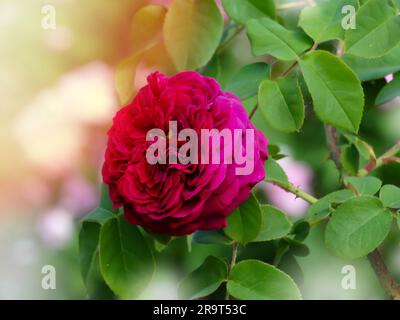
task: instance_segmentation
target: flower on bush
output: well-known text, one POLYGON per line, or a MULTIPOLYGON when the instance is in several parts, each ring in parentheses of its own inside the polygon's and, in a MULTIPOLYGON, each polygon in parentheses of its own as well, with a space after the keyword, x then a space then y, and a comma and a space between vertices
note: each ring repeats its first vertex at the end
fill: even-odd
MULTIPOLYGON (((148 84, 141 89, 131 103, 122 108, 114 118, 113 125, 108 134, 109 138, 102 172, 104 182, 109 186, 110 196, 115 207, 123 206, 126 219, 132 223, 140 225, 155 232, 173 235, 184 235, 196 231, 222 228, 226 226, 226 218, 231 212, 248 198, 252 187, 265 177, 264 163, 267 157, 267 140, 262 133, 252 125, 239 99, 231 93, 223 92, 216 81, 192 71, 186 71, 169 78, 157 72, 148 76, 148 84), (156 127, 167 133, 170 121, 176 121, 179 131, 186 128, 195 130, 199 136, 202 129, 233 130, 254 129, 254 144, 253 153, 250 157, 253 162, 253 171, 246 175, 236 175, 236 169, 243 166, 235 161, 208 164, 200 163, 150 164, 146 159, 146 151, 153 142, 146 140, 147 133, 156 127)), ((243 134, 240 143, 246 152, 246 138, 243 134)), ((199 141, 200 145, 205 141, 199 141)))

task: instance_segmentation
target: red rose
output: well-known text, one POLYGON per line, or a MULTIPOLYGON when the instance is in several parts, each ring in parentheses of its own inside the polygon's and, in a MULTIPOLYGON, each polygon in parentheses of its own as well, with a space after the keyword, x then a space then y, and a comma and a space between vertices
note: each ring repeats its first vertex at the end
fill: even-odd
MULTIPOLYGON (((237 207, 248 198, 252 187, 265 178, 264 163, 267 157, 267 141, 263 134, 252 125, 239 99, 235 96, 221 90, 217 82, 192 71, 180 73, 169 78, 159 73, 154 73, 148 77, 148 85, 142 88, 132 102, 120 110, 115 116, 112 127, 108 133, 109 137, 103 169, 103 181, 109 185, 110 195, 115 207, 123 206, 126 219, 131 222, 161 233, 172 235, 185 235, 197 230, 204 230, 222 228, 226 226, 226 217, 237 207), (172 121, 176 121, 178 131, 188 128, 193 129, 201 137, 201 129, 236 130, 254 130, 254 149, 246 148, 246 132, 238 143, 247 151, 251 150, 252 171, 244 175, 238 175, 238 168, 244 167, 236 161, 230 163, 183 163, 152 164, 147 161, 146 152, 153 142, 145 140, 148 132, 155 128, 162 129, 170 139, 169 129, 172 121)), ((201 145, 207 141, 198 141, 201 145)))

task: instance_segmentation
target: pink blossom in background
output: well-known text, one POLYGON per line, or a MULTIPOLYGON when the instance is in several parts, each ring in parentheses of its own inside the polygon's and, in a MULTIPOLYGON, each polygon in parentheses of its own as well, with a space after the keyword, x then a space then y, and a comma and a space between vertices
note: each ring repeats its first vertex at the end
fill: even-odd
POLYGON ((40 237, 45 244, 50 247, 58 249, 65 247, 69 243, 73 236, 74 232, 74 228, 73 215, 68 211, 62 208, 54 208, 44 212, 39 218, 37 225, 37 232, 40 237))
POLYGON ((19 190, 19 194, 22 195, 22 199, 18 200, 25 202, 28 206, 37 208, 43 206, 49 202, 51 195, 51 191, 46 183, 38 178, 30 178, 23 182, 21 189, 19 190))
MULTIPOLYGON (((271 204, 281 209, 289 215, 298 217, 304 214, 310 205, 305 201, 303 199, 297 198, 292 194, 287 192, 280 188, 271 184, 265 184, 264 188, 271 204)), ((284 158, 278 161, 278 162, 286 173, 290 182, 307 192, 312 194, 312 184, 313 174, 311 169, 305 164, 289 158, 284 158)))
POLYGON ((64 181, 61 192, 60 197, 60 206, 64 208, 75 216, 81 216, 86 214, 90 211, 96 207, 98 196, 98 192, 88 181, 81 177, 77 176, 73 176, 64 181))

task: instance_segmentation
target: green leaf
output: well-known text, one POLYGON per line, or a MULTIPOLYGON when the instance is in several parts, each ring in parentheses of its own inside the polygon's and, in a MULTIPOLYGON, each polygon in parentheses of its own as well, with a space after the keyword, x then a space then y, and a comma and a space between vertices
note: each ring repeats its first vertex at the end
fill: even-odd
POLYGON ((233 20, 241 24, 245 24, 249 19, 254 18, 261 18, 267 16, 274 19, 276 15, 275 9, 275 5, 273 0, 222 0, 223 5, 225 10, 229 16, 233 20))
POLYGON ((350 144, 343 147, 340 155, 340 161, 343 167, 346 172, 352 175, 356 175, 358 171, 359 167, 359 159, 360 161, 359 153, 355 145, 354 144, 350 144))
POLYGON ((300 14, 299 26, 317 43, 319 43, 335 39, 343 39, 344 37, 345 31, 342 26, 342 18, 343 20, 342 8, 346 5, 350 5, 356 7, 358 7, 357 0, 337 0, 333 1, 328 1, 319 3, 315 6, 305 7, 300 14))
POLYGON ((198 231, 194 233, 193 239, 192 239, 194 243, 205 244, 225 244, 227 245, 232 243, 232 240, 230 239, 224 234, 222 230, 213 230, 209 231, 198 231))
POLYGON ((132 20, 131 32, 133 51, 136 52, 148 49, 156 45, 160 37, 165 15, 167 11, 165 7, 157 5, 148 5, 139 9, 135 14, 132 20))
POLYGON ((380 199, 385 207, 393 208, 398 209, 400 208, 400 188, 394 185, 384 185, 381 189, 379 195, 380 199))
POLYGON ((276 80, 265 80, 261 83, 259 91, 259 109, 266 120, 272 127, 280 131, 289 132, 298 131, 302 126, 304 119, 304 103, 301 91, 296 78, 292 77, 289 77, 276 80))
POLYGON ((123 217, 116 217, 109 220, 102 226, 100 234, 100 264, 101 272, 108 286, 119 296, 123 298, 136 298, 147 285, 150 281, 155 267, 152 252, 145 239, 136 226, 125 221, 123 217))
MULTIPOLYGON (((343 132, 342 134, 350 143, 354 144, 354 146, 357 150, 361 157, 362 157, 367 160, 374 159, 376 159, 376 156, 373 147, 366 142, 362 140, 356 135, 350 134, 343 132)), ((358 167, 358 162, 357 165, 358 167)))
POLYGON ((308 247, 303 242, 289 238, 284 238, 283 237, 282 242, 286 242, 289 246, 289 250, 288 251, 294 255, 303 257, 309 255, 310 251, 308 247))
POLYGON ((164 246, 168 245, 171 240, 171 236, 163 234, 152 232, 151 230, 144 228, 143 229, 149 236, 160 244, 164 245, 164 246))
POLYGON ((349 199, 354 197, 353 191, 346 189, 343 190, 339 190, 328 194, 321 198, 315 203, 311 205, 308 211, 307 215, 309 222, 315 222, 323 219, 327 217, 332 209, 331 208, 332 204, 341 203, 349 199))
POLYGON ((109 211, 102 208, 96 208, 85 217, 84 220, 85 221, 98 223, 99 225, 103 225, 106 221, 115 216, 112 212, 109 211))
POLYGON ((168 52, 177 69, 181 71, 198 68, 206 64, 212 57, 219 44, 223 31, 223 19, 219 9, 213 0, 204 0, 200 1, 192 0, 174 0, 169 7, 165 20, 163 31, 164 40, 168 52))
POLYGON ((302 220, 298 220, 294 225, 291 232, 294 236, 294 240, 297 241, 301 242, 305 240, 309 234, 310 230, 310 224, 308 221, 302 220))
POLYGON ((280 60, 293 60, 297 59, 299 54, 310 48, 312 44, 310 39, 301 31, 293 31, 285 29, 283 26, 271 19, 267 18, 263 18, 257 20, 253 19, 249 20, 246 25, 247 32, 251 45, 253 54, 257 56, 269 54, 280 60))
POLYGON ((227 289, 230 295, 238 299, 249 300, 297 300, 301 299, 300 291, 295 283, 287 274, 272 266, 263 262, 256 260, 244 260, 235 265, 231 271, 227 285, 227 289))
POLYGON ((393 73, 400 71, 400 46, 398 46, 391 50, 385 55, 381 57, 373 59, 369 59, 352 55, 347 53, 342 57, 346 64, 348 64, 357 75, 361 81, 372 80, 382 78, 388 74, 393 73))
POLYGON ((101 225, 96 222, 83 221, 79 234, 79 258, 80 268, 83 279, 89 298, 98 299, 109 299, 113 298, 113 294, 105 283, 100 272, 99 257, 99 246, 98 244, 101 225))
POLYGON ((288 178, 286 174, 280 165, 271 157, 269 157, 265 163, 266 175, 268 179, 269 180, 281 182, 288 184, 289 183, 288 178))
POLYGON ((89 222, 83 222, 81 228, 79 235, 79 256, 81 273, 85 284, 87 283, 87 277, 90 270, 93 266, 95 259, 95 257, 98 252, 98 245, 100 230, 101 226, 97 223, 89 222))
POLYGON ((225 234, 234 240, 242 244, 245 244, 255 239, 258 235, 261 229, 262 221, 262 214, 261 210, 260 205, 254 195, 251 193, 248 199, 232 213, 228 216, 227 221, 227 226, 224 230, 225 234))
POLYGON ((313 99, 314 109, 318 117, 323 121, 327 123, 353 132, 357 132, 361 121, 364 103, 362 86, 360 82, 355 75, 339 58, 332 54, 324 51, 315 51, 305 55, 300 62, 305 81, 313 99))
POLYGON ((325 236, 326 245, 338 256, 347 259, 354 259, 362 257, 374 250, 386 237, 390 229, 392 221, 392 216, 390 211, 384 208, 381 202, 376 198, 369 196, 362 196, 353 198, 341 204, 333 214, 327 225, 325 236))
POLYGON ((346 177, 344 180, 345 184, 348 185, 350 184, 357 192, 360 195, 374 195, 380 189, 382 185, 382 181, 379 179, 375 177, 369 176, 365 176, 367 177, 346 177))
POLYGON ((222 260, 212 256, 208 256, 201 266, 191 273, 180 283, 178 291, 179 296, 183 299, 195 299, 207 296, 217 290, 220 285, 225 281, 227 277, 228 269, 226 263, 222 260))
POLYGON ((281 238, 287 235, 290 231, 292 227, 292 224, 285 213, 274 207, 269 205, 262 205, 261 208, 263 216, 261 230, 257 237, 254 241, 268 241, 281 238))
POLYGON ((386 103, 400 96, 400 75, 398 74, 397 74, 392 81, 385 85, 378 95, 376 99, 375 104, 378 105, 386 103))
POLYGON ((259 86, 261 81, 268 78, 269 74, 270 66, 262 62, 258 62, 251 64, 245 66, 236 73, 228 84, 225 90, 235 94, 242 100, 244 100, 257 95, 259 86))
POLYGON ((115 85, 121 104, 125 104, 129 103, 132 99, 135 93, 135 86, 136 71, 139 64, 144 56, 148 51, 142 51, 136 52, 127 58, 122 61, 116 66, 115 79, 115 85))
POLYGON ((368 58, 376 58, 384 55, 397 46, 400 42, 400 16, 397 15, 395 10, 389 6, 387 0, 370 0, 357 11, 356 17, 357 25, 356 29, 350 29, 346 31, 345 41, 346 51, 351 54, 368 58))

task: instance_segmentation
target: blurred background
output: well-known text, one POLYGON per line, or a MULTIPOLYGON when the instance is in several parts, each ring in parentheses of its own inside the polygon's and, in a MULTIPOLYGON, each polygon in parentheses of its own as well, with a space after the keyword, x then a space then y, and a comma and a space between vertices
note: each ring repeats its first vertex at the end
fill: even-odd
MULTIPOLYGON (((110 127, 113 115, 120 106, 114 85, 115 66, 132 53, 131 26, 132 18, 138 9, 149 3, 167 4, 171 1, 121 0, 114 1, 104 0, 0 0, 0 151, 0 299, 83 299, 88 298, 79 271, 77 234, 80 219, 96 206, 101 179, 100 172, 106 140, 106 131, 110 127), (56 290, 46 290, 41 287, 42 267, 48 265, 54 266, 56 271, 56 290), (55 26, 46 18, 53 9, 55 14, 55 26)), ((307 242, 310 248, 310 255, 282 260, 282 267, 297 280, 305 299, 377 299, 385 297, 367 260, 347 262, 334 257, 324 248, 322 226, 313 231, 307 242), (353 264, 357 271, 357 289, 346 290, 341 287, 343 265, 353 264)), ((288 157, 279 161, 292 182, 318 197, 339 188, 338 174, 326 151, 323 126, 308 109, 305 125, 299 134, 282 134, 273 130, 256 114, 254 122, 288 157)), ((199 266, 207 255, 217 251, 229 255, 229 247, 213 245, 194 245, 189 249, 185 239, 176 239, 160 254, 161 264, 153 281, 141 298, 156 298, 175 299, 177 282, 188 272, 199 266)), ((364 118, 360 135, 373 145, 379 155, 400 138, 400 103, 395 101, 382 107, 369 108, 364 118)), ((242 33, 221 56, 223 71, 221 82, 224 86, 240 67, 256 60, 251 56, 247 38, 242 33)), ((262 185, 261 188, 270 202, 286 211, 294 220, 303 216, 308 208, 306 203, 275 187, 262 185)), ((392 272, 400 281, 400 259, 399 234, 396 230, 384 246, 385 257, 392 272)), ((148 73, 157 69, 169 69, 161 60, 150 59, 138 65, 135 83, 137 87, 143 84, 148 73)), ((400 185, 400 165, 393 164, 382 168, 375 173, 386 183, 400 185)), ((295 26, 298 11, 310 1, 299 1, 299 5, 281 13, 289 27, 295 26)), ((268 255, 266 248, 249 245, 242 255, 268 255)), ((276 1, 283 5, 297 1, 276 1)), ((255 101, 245 101, 249 107, 255 101)))

